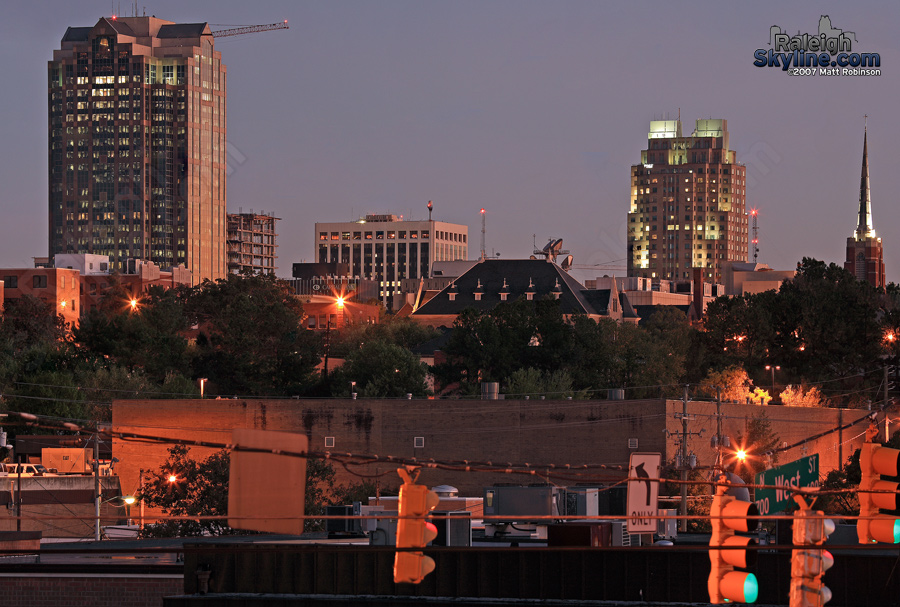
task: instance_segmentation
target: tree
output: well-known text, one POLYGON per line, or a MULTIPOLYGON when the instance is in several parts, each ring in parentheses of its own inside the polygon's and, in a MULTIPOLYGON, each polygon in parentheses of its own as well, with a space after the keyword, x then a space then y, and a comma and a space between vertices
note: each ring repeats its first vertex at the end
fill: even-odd
POLYGON ((39 298, 29 295, 24 295, 17 299, 6 299, 3 306, 3 313, 0 317, 0 340, 6 340, 14 352, 20 352, 42 344, 58 344, 65 340, 66 332, 66 325, 62 316, 54 313, 54 308, 39 298))
POLYGON ((321 345, 317 336, 301 326, 304 316, 302 306, 285 283, 269 275, 231 275, 215 282, 207 281, 195 288, 188 298, 185 307, 188 318, 200 328, 196 343, 197 355, 194 364, 195 377, 206 377, 219 393, 255 395, 294 395, 304 393, 314 382, 314 370, 320 359, 321 345))
POLYGON ((750 381, 747 373, 739 364, 720 371, 710 371, 706 378, 701 382, 701 393, 710 398, 715 398, 717 394, 716 388, 721 388, 721 398, 723 402, 745 403, 747 398, 750 381))
POLYGON ((749 404, 755 404, 764 406, 768 405, 772 398, 767 390, 765 390, 759 387, 755 387, 753 390, 746 393, 746 399, 749 404))
POLYGON ((764 411, 747 419, 745 430, 736 437, 735 449, 742 449, 746 455, 746 459, 743 463, 738 460, 733 462, 735 468, 733 472, 739 475, 747 482, 752 482, 756 474, 766 469, 768 464, 775 465, 778 460, 778 454, 775 450, 780 446, 781 440, 773 430, 771 424, 764 411))
POLYGON ((518 398, 526 395, 535 396, 545 396, 552 399, 564 398, 568 396, 573 396, 572 381, 570 373, 566 370, 561 370, 549 372, 542 372, 536 368, 529 368, 516 370, 505 382, 505 392, 507 397, 518 398))
MULTIPOLYGON (((227 517, 230 464, 230 452, 222 450, 199 462, 190 457, 190 448, 182 445, 174 445, 168 449, 169 455, 158 471, 151 472, 142 489, 140 497, 147 506, 160 508, 164 515, 183 517, 227 517), (178 479, 173 482, 168 479, 173 475, 178 479)), ((323 520, 314 518, 325 513, 325 506, 363 500, 376 492, 374 486, 370 481, 335 487, 335 472, 331 463, 322 459, 308 458, 304 510, 307 518, 304 531, 319 531, 324 529, 323 520)), ((146 525, 141 537, 188 537, 192 536, 244 534, 249 532, 230 528, 225 518, 214 520, 199 518, 195 520, 172 520, 146 525)))
POLYGON ((348 354, 343 366, 335 372, 332 381, 336 393, 347 395, 350 391, 350 382, 356 382, 356 391, 363 396, 379 398, 392 397, 403 397, 409 393, 417 397, 424 397, 429 393, 425 382, 427 367, 416 355, 401 346, 382 341, 371 341, 364 344, 357 350, 348 354))
MULTIPOLYGON (((159 470, 151 473, 141 489, 141 498, 147 506, 158 508, 167 516, 223 517, 227 515, 229 469, 230 459, 228 451, 220 451, 199 462, 189 457, 189 448, 182 445, 175 445, 169 448, 169 457, 159 470), (172 475, 176 480, 170 482, 172 475)), ((206 535, 221 535, 239 533, 229 527, 225 519, 199 519, 193 520, 172 520, 146 525, 141 537, 184 537, 206 535)))
POLYGON ((853 489, 858 487, 861 481, 860 451, 858 448, 848 459, 842 468, 829 471, 821 485, 823 492, 815 507, 829 514, 852 516, 859 516, 859 505, 858 494, 853 489), (827 491, 845 491, 841 493, 827 493, 827 491))
POLYGON ((183 288, 165 289, 155 286, 136 299, 117 282, 113 281, 109 289, 104 292, 97 309, 89 311, 73 331, 73 339, 83 351, 110 359, 132 371, 139 369, 155 382, 161 382, 173 371, 182 371, 187 364, 187 340, 184 335, 189 326, 184 310, 185 299, 190 291, 183 288), (130 301, 135 301, 137 305, 131 306, 130 301))
POLYGON ((808 407, 828 407, 828 399, 814 386, 805 391, 803 386, 798 386, 788 385, 780 395, 782 402, 785 406, 808 407))

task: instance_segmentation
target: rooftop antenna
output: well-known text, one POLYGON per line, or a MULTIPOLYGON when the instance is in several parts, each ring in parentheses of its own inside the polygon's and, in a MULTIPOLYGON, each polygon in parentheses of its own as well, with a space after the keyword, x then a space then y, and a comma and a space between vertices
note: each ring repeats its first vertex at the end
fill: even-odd
POLYGON ((428 211, 429 215, 428 220, 431 221, 432 219, 433 202, 429 200, 427 204, 428 211))
POLYGON ((485 209, 481 207, 481 218, 482 222, 481 237, 481 250, 480 261, 485 261, 485 249, 486 251, 485 242, 486 227, 485 220, 485 209))
POLYGON ((752 224, 752 253, 753 263, 757 263, 758 253, 758 227, 757 222, 758 214, 758 210, 754 208, 751 210, 752 224))

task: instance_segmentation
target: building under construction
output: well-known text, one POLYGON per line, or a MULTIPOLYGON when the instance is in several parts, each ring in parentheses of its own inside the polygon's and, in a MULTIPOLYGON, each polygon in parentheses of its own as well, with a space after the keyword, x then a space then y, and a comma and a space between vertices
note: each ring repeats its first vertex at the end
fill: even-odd
POLYGON ((227 215, 227 265, 228 273, 235 274, 249 273, 256 274, 275 274, 276 267, 276 223, 279 219, 270 214, 238 213, 227 215))

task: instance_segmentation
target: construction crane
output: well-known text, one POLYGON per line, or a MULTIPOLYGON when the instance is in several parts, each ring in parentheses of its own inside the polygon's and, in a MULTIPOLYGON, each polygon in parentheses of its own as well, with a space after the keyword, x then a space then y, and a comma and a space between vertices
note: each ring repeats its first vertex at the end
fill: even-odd
POLYGON ((285 20, 283 22, 271 24, 245 26, 228 29, 212 31, 212 35, 216 38, 220 38, 245 34, 282 29, 289 29, 288 22, 289 21, 285 20))

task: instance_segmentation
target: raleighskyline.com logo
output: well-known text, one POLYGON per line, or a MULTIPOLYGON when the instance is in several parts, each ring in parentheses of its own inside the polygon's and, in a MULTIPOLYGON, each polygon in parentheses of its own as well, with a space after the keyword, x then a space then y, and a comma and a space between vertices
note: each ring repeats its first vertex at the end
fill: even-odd
POLYGON ((822 15, 819 20, 818 34, 806 34, 789 35, 775 24, 770 29, 769 50, 761 48, 755 50, 753 65, 759 67, 778 67, 790 75, 803 76, 881 76, 880 53, 854 52, 854 45, 858 42, 855 33, 832 27, 829 15, 822 15))

